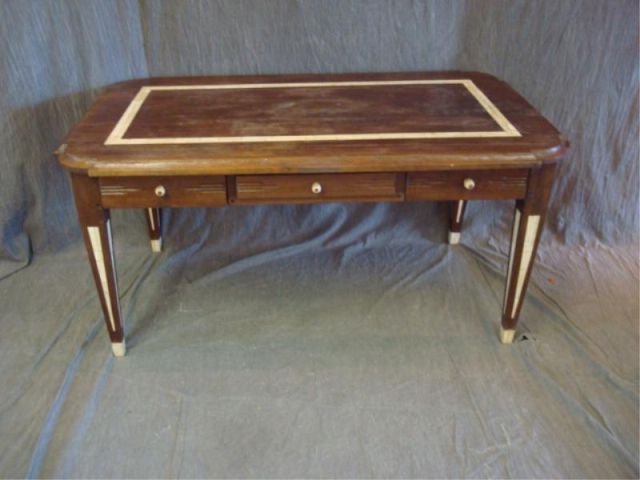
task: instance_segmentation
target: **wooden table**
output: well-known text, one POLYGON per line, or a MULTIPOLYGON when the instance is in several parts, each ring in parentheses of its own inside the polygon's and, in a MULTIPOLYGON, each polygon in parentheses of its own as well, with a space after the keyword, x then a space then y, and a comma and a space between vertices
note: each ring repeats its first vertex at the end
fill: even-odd
POLYGON ((475 72, 412 73, 161 78, 127 81, 107 87, 56 153, 62 165, 70 171, 79 219, 115 356, 124 356, 126 349, 116 276, 109 212, 111 208, 145 208, 153 252, 161 251, 160 207, 220 207, 239 204, 352 202, 451 201, 449 244, 458 244, 466 201, 479 199, 516 200, 500 336, 502 343, 512 343, 543 224, 556 163, 566 153, 567 145, 556 129, 508 85, 489 75, 475 72))

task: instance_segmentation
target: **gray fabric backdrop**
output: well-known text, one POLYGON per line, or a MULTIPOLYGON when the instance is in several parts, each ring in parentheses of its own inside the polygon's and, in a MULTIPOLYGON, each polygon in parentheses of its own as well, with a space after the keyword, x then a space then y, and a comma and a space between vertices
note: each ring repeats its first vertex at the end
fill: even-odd
POLYGON ((2 273, 26 262, 30 251, 55 251, 77 237, 71 195, 62 170, 50 156, 70 127, 79 120, 101 87, 119 80, 147 76, 240 73, 329 72, 457 69, 485 70, 508 81, 544 114, 572 141, 573 149, 561 168, 548 226, 562 242, 581 243, 594 238, 613 244, 628 242, 638 231, 638 106, 638 3, 634 1, 405 1, 105 1, 35 1, 3 0, 0 4, 0 58, 1 166, 0 256, 3 260, 2 273))
POLYGON ((146 477, 159 476, 311 476, 418 477, 433 476, 638 477, 638 154, 638 1, 586 1, 178 1, 0 0, 0 279, 0 476, 146 477), (68 180, 51 153, 105 85, 128 78, 166 75, 427 70, 439 69, 482 70, 507 80, 571 139, 572 150, 561 166, 531 292, 523 314, 521 342, 506 350, 495 343, 512 205, 483 201, 470 205, 463 246, 454 250, 444 245, 445 210, 436 204, 293 206, 164 211, 167 250, 157 258, 149 255, 141 212, 117 212, 114 217, 123 306, 132 351, 117 363, 109 356, 98 305, 81 244, 68 180))

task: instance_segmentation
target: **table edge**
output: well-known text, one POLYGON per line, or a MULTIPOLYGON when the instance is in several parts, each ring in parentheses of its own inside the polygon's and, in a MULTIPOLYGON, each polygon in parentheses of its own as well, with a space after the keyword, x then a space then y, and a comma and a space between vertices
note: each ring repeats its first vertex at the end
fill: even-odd
MULTIPOLYGON (((73 130, 67 135, 68 143, 63 144, 55 153, 64 169, 94 176, 196 175, 276 174, 281 173, 322 173, 393 172, 456 169, 530 168, 540 166, 545 163, 555 163, 565 156, 569 146, 568 141, 554 128, 556 135, 549 135, 547 146, 533 150, 512 151, 505 153, 449 153, 441 155, 434 153, 413 153, 390 155, 383 160, 352 154, 343 154, 328 158, 318 158, 313 160, 295 155, 279 156, 275 166, 272 159, 248 158, 194 158, 190 159, 165 157, 160 159, 148 158, 135 159, 127 158, 125 162, 100 156, 92 156, 82 152, 82 146, 78 145, 80 152, 76 151, 72 136, 73 130), (340 164, 348 159, 349 166, 340 164)), ((390 79, 445 75, 450 78, 466 76, 479 77, 506 84, 510 88, 509 84, 491 74, 479 71, 444 70, 440 71, 386 72, 357 72, 322 74, 229 75, 173 77, 150 77, 124 80, 107 86, 102 91, 137 89, 141 84, 149 85, 160 84, 169 81, 191 83, 200 79, 218 83, 231 82, 239 80, 250 83, 276 79, 287 79, 302 81, 321 78, 330 80, 337 79, 343 80, 369 78, 390 79)))
POLYGON ((378 162, 365 159, 357 164, 351 163, 346 166, 337 159, 329 159, 312 163, 301 163, 299 158, 280 158, 280 165, 276 167, 268 162, 257 162, 253 160, 221 159, 215 162, 199 159, 164 159, 160 161, 142 160, 135 162, 120 163, 116 160, 112 161, 86 158, 69 153, 64 144, 56 153, 59 161, 65 169, 75 173, 82 173, 95 177, 105 176, 186 175, 231 175, 256 174, 337 173, 390 172, 401 172, 443 170, 531 168, 558 162, 567 155, 568 145, 561 143, 554 147, 540 151, 514 155, 497 155, 460 158, 449 156, 425 159, 412 157, 395 159, 394 164, 378 162))

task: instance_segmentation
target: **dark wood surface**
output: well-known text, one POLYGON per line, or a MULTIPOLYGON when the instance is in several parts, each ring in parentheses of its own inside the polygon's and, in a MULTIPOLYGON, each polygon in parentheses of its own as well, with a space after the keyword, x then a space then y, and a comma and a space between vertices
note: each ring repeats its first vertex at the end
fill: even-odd
POLYGON ((467 199, 512 199, 516 204, 500 335, 502 342, 512 343, 541 233, 557 161, 568 148, 558 131, 506 84, 486 74, 458 72, 437 73, 173 78, 128 81, 107 88, 58 151, 59 161, 71 171, 79 218, 114 352, 119 357, 126 352, 114 261, 109 209, 116 207, 145 208, 153 251, 160 251, 162 241, 160 207, 220 206, 234 204, 452 200, 449 241, 458 244, 467 199))
MULTIPOLYGON (((108 87, 98 98, 85 117, 67 137, 58 152, 61 163, 73 171, 95 176, 282 174, 289 173, 403 172, 427 170, 529 168, 552 162, 563 155, 567 145, 555 128, 507 84, 487 74, 470 72, 368 74, 161 78, 127 81, 108 87), (267 141, 226 143, 187 143, 104 145, 132 101, 143 87, 323 82, 471 80, 521 135, 516 137, 470 137, 346 140, 336 141, 267 141)), ((123 140, 164 141, 171 138, 288 135, 321 135, 440 132, 500 132, 501 128, 468 90, 459 84, 361 86, 330 86, 295 88, 152 90, 122 136, 123 140)))
POLYGON ((399 173, 375 173, 255 175, 221 176, 194 176, 98 177, 101 205, 106 208, 212 207, 230 204, 357 202, 378 201, 382 202, 397 201, 503 199, 520 199, 526 196, 530 169, 502 169, 498 170, 463 170, 399 173), (320 186, 320 192, 313 191, 314 185, 320 186), (470 180, 472 187, 466 185, 470 180))
POLYGON ((506 169, 502 170, 491 170, 412 172, 407 175, 406 186, 406 200, 461 200, 484 199, 513 199, 524 198, 527 190, 527 178, 529 173, 528 169, 506 169), (465 180, 471 180, 473 187, 469 188, 465 187, 465 180))
POLYGON ((151 176, 147 177, 99 177, 100 192, 103 206, 108 208, 147 207, 186 207, 221 206, 227 203, 225 176, 151 176), (156 192, 156 188, 163 188, 164 195, 160 195, 156 192))
POLYGON ((235 187, 229 197, 230 203, 243 204, 270 203, 307 203, 363 201, 400 201, 404 199, 404 175, 391 173, 371 173, 367 174, 320 174, 310 175, 306 174, 290 175, 248 175, 235 177, 235 187), (316 193, 313 189, 314 185, 320 188, 316 193))
POLYGON ((429 84, 425 85, 352 86, 336 87, 291 88, 232 90, 169 90, 151 91, 123 138, 153 138, 258 135, 264 136, 283 135, 309 135, 343 133, 347 134, 397 132, 500 131, 499 127, 470 93, 460 84, 429 84), (465 117, 464 124, 458 120, 465 117))
POLYGON ((124 332, 119 301, 118 285, 111 237, 110 212, 100 206, 100 197, 98 181, 85 175, 77 174, 72 174, 71 177, 76 207, 84 241, 99 297, 108 333, 112 343, 119 343, 124 341, 124 332), (94 239, 90 238, 94 229, 94 239))
POLYGON ((506 283, 503 309, 502 328, 508 330, 515 330, 534 263, 537 249, 541 236, 547 211, 548 203, 555 175, 556 166, 552 164, 538 169, 531 169, 526 195, 523 199, 517 200, 515 209, 517 213, 514 223, 514 234, 511 240, 511 250, 506 283), (538 220, 535 227, 530 228, 530 220, 536 216, 538 220), (520 294, 517 293, 520 275, 521 277, 521 285, 520 294))

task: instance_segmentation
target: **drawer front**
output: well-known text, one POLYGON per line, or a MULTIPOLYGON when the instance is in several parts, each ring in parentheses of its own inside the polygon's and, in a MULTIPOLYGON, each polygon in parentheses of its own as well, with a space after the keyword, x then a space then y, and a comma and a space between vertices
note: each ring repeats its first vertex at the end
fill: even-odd
POLYGON ((175 207, 220 206, 226 204, 226 184, 224 176, 181 176, 177 177, 101 177, 99 181, 102 203, 103 207, 175 207))
POLYGON ((362 174, 310 174, 288 175, 248 175, 235 177, 234 188, 230 193, 230 202, 240 204, 263 203, 303 203, 357 201, 401 201, 404 197, 404 175, 391 173, 366 173, 362 174))
POLYGON ((503 170, 446 171, 418 172, 407 174, 406 196, 407 200, 439 200, 484 199, 516 199, 525 197, 527 188, 528 169, 511 169, 503 170))

